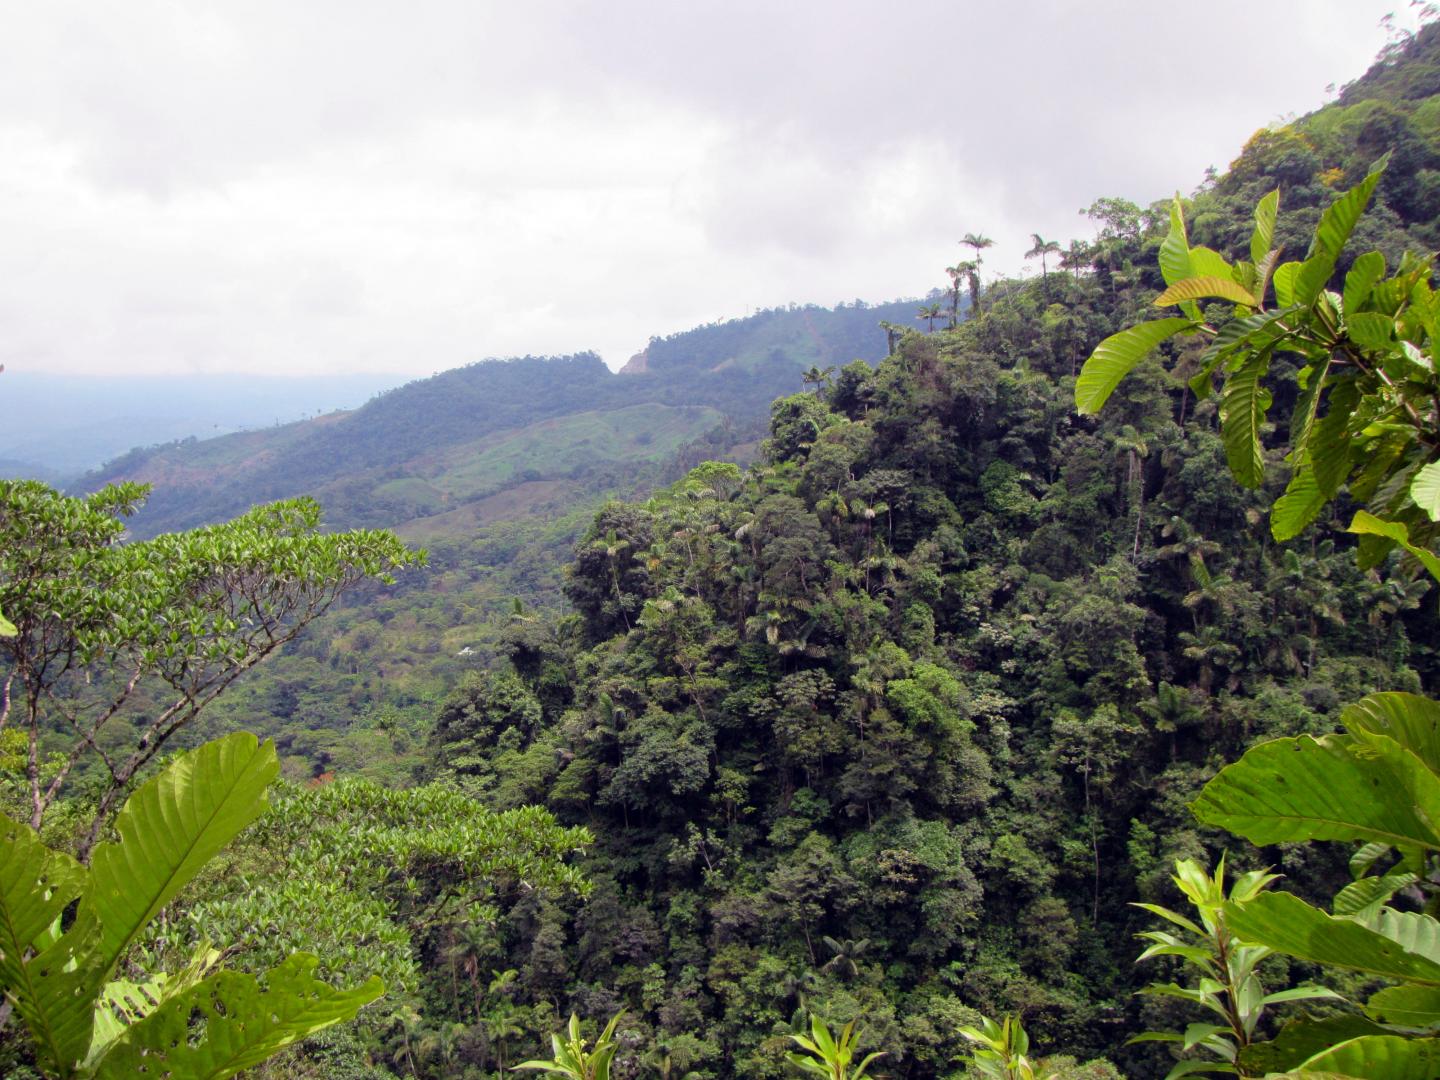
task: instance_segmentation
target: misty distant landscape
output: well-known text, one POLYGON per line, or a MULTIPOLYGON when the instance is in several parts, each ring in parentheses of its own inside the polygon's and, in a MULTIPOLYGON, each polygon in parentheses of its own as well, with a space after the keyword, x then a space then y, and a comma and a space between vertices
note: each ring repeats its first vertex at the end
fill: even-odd
POLYGON ((356 408, 377 393, 402 381, 399 377, 335 376, 286 378, 275 376, 80 376, 48 375, 34 371, 5 372, 4 398, 10 414, 0 437, 0 458, 11 475, 30 475, 63 485, 131 449, 187 439, 206 439, 237 431, 276 426, 325 413, 356 408))

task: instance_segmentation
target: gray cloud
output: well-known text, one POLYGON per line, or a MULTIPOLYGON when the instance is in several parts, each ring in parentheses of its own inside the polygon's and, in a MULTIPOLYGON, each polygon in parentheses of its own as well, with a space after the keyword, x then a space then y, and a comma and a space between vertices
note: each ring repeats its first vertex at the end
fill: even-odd
POLYGON ((493 4, 253 0, 180 4, 147 0, 112 6, 57 0, 12 7, 0 51, 0 259, 9 294, 0 300, 0 362, 49 371, 390 370, 421 374, 487 355, 597 348, 615 365, 656 334, 772 304, 925 293, 957 256, 956 236, 977 229, 997 238, 989 265, 1016 271, 1031 231, 1063 238, 1086 231, 1077 210, 1102 194, 1147 201, 1198 182, 1206 165, 1224 166, 1255 127, 1322 102, 1324 84, 1358 76, 1381 43, 1382 0, 1213 0, 1201 10, 1114 0, 1013 3, 686 0, 493 4))

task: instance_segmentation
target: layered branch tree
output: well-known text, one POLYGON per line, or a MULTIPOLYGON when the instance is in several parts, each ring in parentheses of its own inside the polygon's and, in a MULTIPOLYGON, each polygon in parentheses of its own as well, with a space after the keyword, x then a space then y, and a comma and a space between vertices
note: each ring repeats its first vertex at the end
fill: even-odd
POLYGON ((320 532, 320 507, 309 498, 259 506, 229 523, 126 543, 124 519, 141 505, 149 489, 137 484, 112 485, 86 497, 69 497, 33 481, 0 481, 0 607, 14 624, 15 634, 0 638, 0 727, 24 730, 28 821, 38 829, 75 769, 88 758, 99 760, 100 782, 93 822, 82 844, 82 858, 143 768, 237 678, 289 641, 347 590, 368 579, 390 582, 394 573, 424 560, 389 533, 363 530, 331 535, 320 532))

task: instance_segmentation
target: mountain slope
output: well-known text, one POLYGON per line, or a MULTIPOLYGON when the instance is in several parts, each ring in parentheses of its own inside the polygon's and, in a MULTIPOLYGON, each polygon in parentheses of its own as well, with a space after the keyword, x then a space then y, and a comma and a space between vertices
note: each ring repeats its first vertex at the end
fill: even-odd
MULTIPOLYGON (((537 424, 586 413, 612 435, 584 448, 584 464, 596 473, 609 466, 610 485, 590 484, 592 497, 634 471, 626 465, 654 460, 730 417, 739 442, 763 417, 770 399, 799 387, 799 373, 811 366, 829 366, 859 358, 877 362, 886 350, 880 322, 914 319, 915 303, 900 301, 883 305, 777 309, 653 341, 624 375, 612 373, 595 354, 480 362, 389 390, 358 409, 272 429, 133 451, 84 478, 86 489, 121 479, 152 483, 151 499, 133 524, 140 536, 235 516, 255 503, 304 493, 322 498, 332 525, 397 526, 416 518, 449 514, 456 502, 493 497, 508 485, 538 479, 532 466, 501 468, 492 440, 513 438, 537 424), (458 472, 447 487, 434 484, 437 472, 458 472), (481 483, 458 478, 467 471, 486 478, 481 483)), ((539 427, 507 452, 545 458, 553 440, 539 427)))

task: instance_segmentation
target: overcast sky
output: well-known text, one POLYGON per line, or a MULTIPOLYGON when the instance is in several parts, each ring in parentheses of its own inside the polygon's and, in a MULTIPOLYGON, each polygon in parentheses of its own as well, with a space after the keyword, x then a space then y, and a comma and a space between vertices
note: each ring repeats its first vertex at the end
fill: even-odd
POLYGON ((43 0, 0 0, 0 359, 10 370, 60 373, 387 372, 422 375, 486 357, 595 350, 616 367, 656 335, 781 304, 917 296, 942 283, 970 230, 996 238, 987 267, 1019 271, 1031 231, 1063 241, 1091 232, 1078 210, 1104 194, 1145 202, 1197 185, 1207 166, 1225 167, 1254 129, 1328 101, 1326 86, 1358 77, 1386 40, 1378 20, 1406 0, 1208 0, 1203 6, 1146 0, 940 0, 921 2, 641 0, 416 0, 406 5, 348 0, 43 0))

